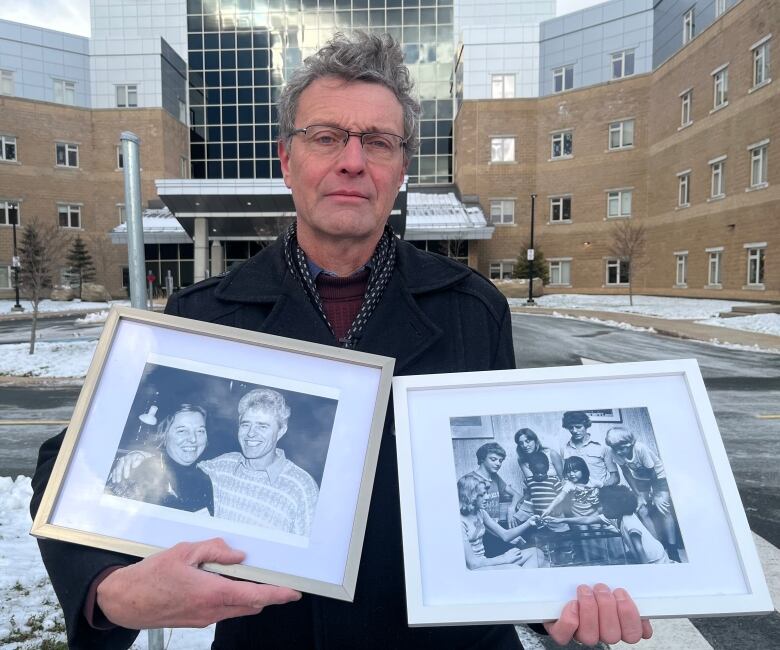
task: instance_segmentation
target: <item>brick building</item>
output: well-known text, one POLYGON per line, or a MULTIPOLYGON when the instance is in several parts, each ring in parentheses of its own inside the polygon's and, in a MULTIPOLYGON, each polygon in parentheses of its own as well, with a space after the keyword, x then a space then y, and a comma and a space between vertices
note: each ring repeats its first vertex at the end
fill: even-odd
MULTIPOLYGON (((530 233, 530 194, 536 193, 536 248, 542 250, 549 267, 551 291, 626 292, 629 264, 614 253, 614 231, 619 224, 633 223, 645 228, 646 254, 634 262, 632 283, 635 290, 651 294, 764 300, 780 300, 780 170, 768 162, 780 134, 780 90, 770 73, 770 50, 780 27, 780 10, 772 3, 744 0, 732 6, 724 5, 703 31, 682 34, 677 50, 642 75, 616 68, 617 78, 525 99, 463 100, 455 122, 455 180, 463 195, 475 195, 496 229, 492 239, 476 243, 479 270, 496 278, 508 276, 530 233)), ((681 30, 687 29, 688 10, 679 12, 681 30)), ((660 23, 668 32, 672 24, 665 13, 660 23)), ((545 70, 543 43, 542 75, 545 70)))

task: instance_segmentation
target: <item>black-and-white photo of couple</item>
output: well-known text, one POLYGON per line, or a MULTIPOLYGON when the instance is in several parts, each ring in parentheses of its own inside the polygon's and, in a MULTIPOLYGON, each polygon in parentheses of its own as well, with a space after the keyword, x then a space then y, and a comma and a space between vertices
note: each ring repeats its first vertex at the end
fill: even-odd
POLYGON ((451 428, 465 560, 468 569, 521 568, 631 564, 668 564, 688 561, 660 453, 647 408, 639 407, 451 418, 451 428), (463 435, 463 422, 471 424, 469 438, 463 435))
POLYGON ((206 513, 218 518, 309 538, 314 517, 337 404, 336 400, 320 396, 269 387, 162 365, 147 363, 104 489, 112 495, 185 511, 206 513))

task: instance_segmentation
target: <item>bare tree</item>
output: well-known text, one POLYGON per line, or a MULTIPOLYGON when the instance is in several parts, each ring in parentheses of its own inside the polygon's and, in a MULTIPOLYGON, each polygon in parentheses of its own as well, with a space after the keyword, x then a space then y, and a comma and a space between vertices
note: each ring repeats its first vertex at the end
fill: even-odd
POLYGON ((611 232, 611 237, 609 249, 610 254, 619 260, 626 263, 628 267, 629 304, 633 306, 633 282, 639 271, 647 262, 646 250, 647 244, 647 234, 644 226, 631 219, 623 219, 614 223, 611 232))
POLYGON ((29 354, 34 354, 39 303, 46 291, 52 287, 53 281, 61 266, 63 250, 66 242, 62 230, 53 224, 42 224, 34 219, 24 226, 19 249, 20 255, 20 287, 31 301, 33 310, 29 354))

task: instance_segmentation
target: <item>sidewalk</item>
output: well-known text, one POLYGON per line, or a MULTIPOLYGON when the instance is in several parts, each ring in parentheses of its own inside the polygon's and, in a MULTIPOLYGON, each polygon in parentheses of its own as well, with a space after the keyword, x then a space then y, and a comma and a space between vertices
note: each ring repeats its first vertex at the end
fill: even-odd
POLYGON ((673 320, 627 313, 559 308, 555 309, 530 306, 526 307, 514 307, 510 310, 514 313, 522 313, 543 315, 559 314, 576 318, 584 318, 625 323, 636 327, 651 328, 659 334, 679 338, 738 345, 752 347, 756 346, 762 349, 780 352, 780 336, 701 324, 688 320, 673 320))

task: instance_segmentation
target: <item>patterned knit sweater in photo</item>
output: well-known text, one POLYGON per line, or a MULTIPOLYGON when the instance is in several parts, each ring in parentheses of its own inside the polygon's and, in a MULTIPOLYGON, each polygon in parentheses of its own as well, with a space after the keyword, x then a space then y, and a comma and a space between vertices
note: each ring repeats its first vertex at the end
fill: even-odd
POLYGON ((276 449, 277 458, 267 470, 255 470, 248 466, 247 461, 240 452, 230 452, 206 461, 202 461, 197 465, 211 478, 214 494, 214 516, 237 522, 278 530, 296 535, 309 536, 318 497, 318 486, 308 473, 286 458, 282 450, 276 449))

